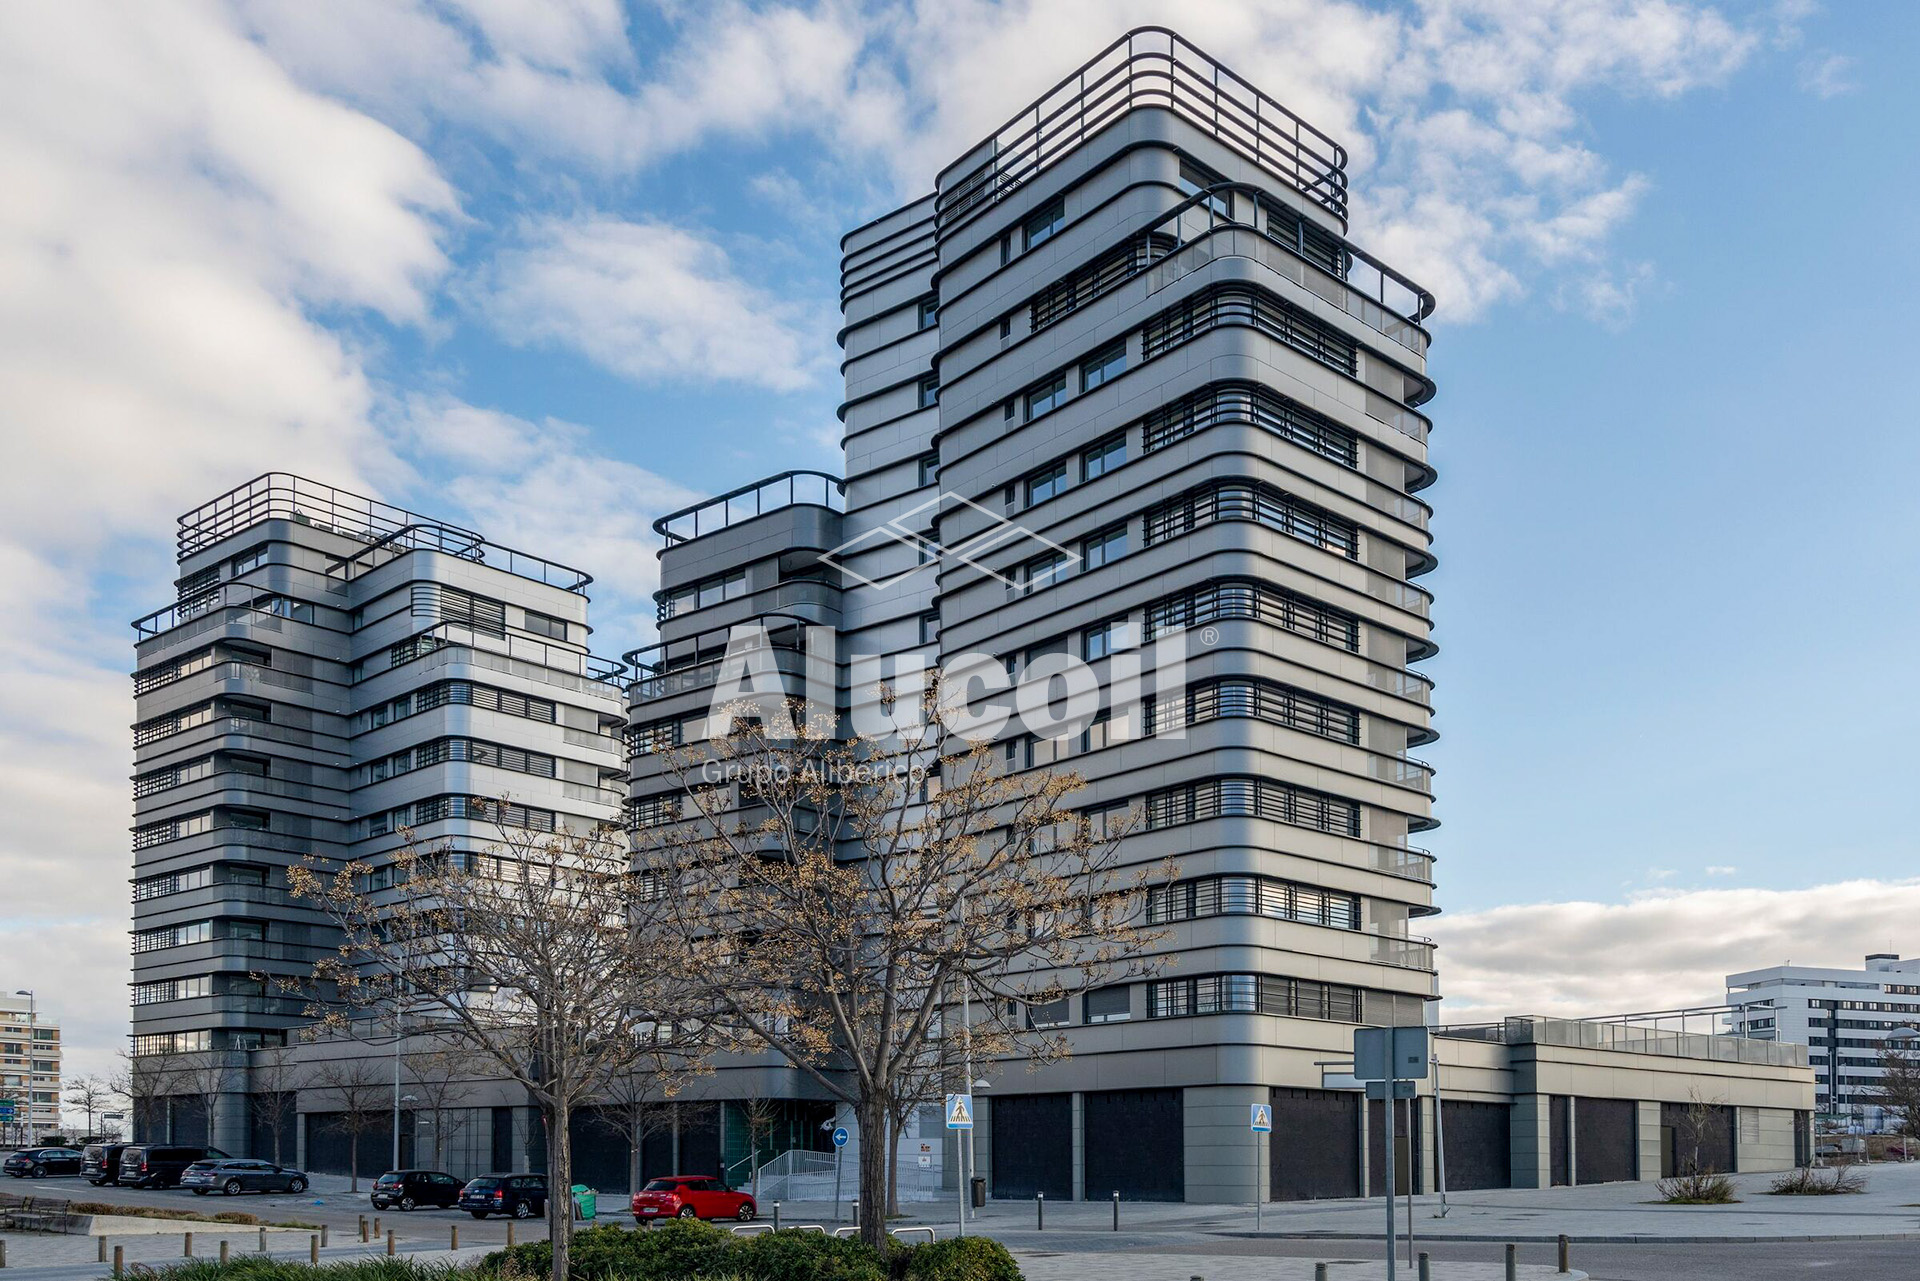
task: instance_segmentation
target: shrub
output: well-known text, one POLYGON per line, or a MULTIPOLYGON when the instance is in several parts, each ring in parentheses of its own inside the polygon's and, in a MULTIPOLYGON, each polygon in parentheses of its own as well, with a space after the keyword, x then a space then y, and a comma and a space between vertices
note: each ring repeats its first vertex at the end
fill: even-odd
POLYGON ((1657 1186, 1663 1201, 1670 1204, 1731 1204, 1737 1202, 1736 1185, 1726 1174, 1702 1172, 1662 1180, 1657 1186))
MULTIPOLYGON (((727 1260, 733 1241, 725 1231, 695 1220, 672 1220, 643 1231, 628 1231, 612 1224, 575 1232, 570 1253, 570 1275, 580 1281, 685 1281, 712 1276, 729 1268, 727 1260)), ((550 1243, 536 1240, 487 1255, 480 1266, 490 1273, 510 1275, 547 1276, 553 1263, 550 1243)))
POLYGON ((896 1268, 894 1275, 902 1281, 1022 1281, 1022 1273, 1006 1248, 996 1240, 976 1236, 927 1243, 905 1249, 895 1255, 896 1268))
POLYGON ((855 1240, 831 1237, 817 1232, 780 1231, 735 1238, 723 1265, 754 1281, 888 1281, 887 1269, 873 1249, 855 1240))
POLYGON ((1811 1167, 1801 1167, 1776 1179, 1769 1190, 1770 1195, 1838 1195, 1864 1192, 1866 1188, 1866 1177, 1856 1166, 1844 1165, 1824 1171, 1811 1167))
POLYGON ((335 1262, 313 1266, 301 1261, 242 1255, 225 1265, 211 1259, 198 1259, 171 1266, 149 1269, 149 1274, 161 1281, 455 1281, 463 1271, 443 1265, 421 1264, 404 1258, 369 1258, 335 1262))

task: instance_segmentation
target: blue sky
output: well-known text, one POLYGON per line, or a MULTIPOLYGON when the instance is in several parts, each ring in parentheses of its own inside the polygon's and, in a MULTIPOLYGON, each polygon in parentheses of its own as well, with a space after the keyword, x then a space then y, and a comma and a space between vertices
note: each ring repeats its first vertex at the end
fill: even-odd
POLYGON ((656 550, 647 524, 665 509, 789 465, 836 465, 838 236, 925 189, 938 168, 1132 23, 1169 21, 1351 149, 1355 238, 1435 289, 1437 620, 1438 794, 1443 986, 1455 1006, 1593 1011, 1714 998, 1719 974, 1785 959, 1842 961, 1874 948, 1917 950, 1906 640, 1917 629, 1911 479, 1919 474, 1905 309, 1920 283, 1915 147, 1920 8, 1894 2, 1703 4, 1674 0, 1301 0, 733 5, 334 0, 330 4, 170 2, 138 6, 23 4, 0 15, 0 422, 12 464, 0 478, 0 577, 14 606, 0 623, 0 794, 15 822, 0 834, 10 981, 63 1005, 84 1061, 102 1065, 123 1030, 130 619, 166 602, 173 515, 261 470, 286 468, 446 515, 595 574, 600 647, 612 654, 644 641, 656 550))

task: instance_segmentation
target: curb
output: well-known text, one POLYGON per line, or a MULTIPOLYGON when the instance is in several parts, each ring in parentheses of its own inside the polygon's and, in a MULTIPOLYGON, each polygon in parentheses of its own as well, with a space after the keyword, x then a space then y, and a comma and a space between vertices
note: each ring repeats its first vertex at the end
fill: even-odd
MULTIPOLYGON (((1920 1232, 1903 1233, 1796 1235, 1694 1235, 1680 1236, 1650 1235, 1568 1235, 1569 1244, 1650 1245, 1673 1244, 1769 1244, 1920 1241, 1920 1232)), ((1420 1236, 1422 1242, 1439 1242, 1555 1244, 1560 1235, 1526 1234, 1480 1234, 1446 1233, 1420 1236)), ((1255 1240, 1350 1241, 1377 1241, 1377 1237, 1356 1236, 1350 1233, 1310 1232, 1271 1233, 1219 1232, 1207 1234, 1216 1237, 1255 1240)))

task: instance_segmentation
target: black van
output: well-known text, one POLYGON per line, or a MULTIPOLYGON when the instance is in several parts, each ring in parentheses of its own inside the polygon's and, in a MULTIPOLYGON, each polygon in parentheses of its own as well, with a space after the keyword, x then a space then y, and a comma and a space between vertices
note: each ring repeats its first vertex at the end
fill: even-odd
POLYGON ((82 1176, 95 1186, 101 1186, 114 1182, 119 1170, 121 1153, 130 1145, 122 1143, 96 1143, 89 1144, 83 1149, 82 1176))
POLYGON ((186 1168, 197 1161, 210 1158, 226 1158, 229 1154, 212 1147, 168 1145, 128 1145, 122 1150, 115 1181, 119 1186, 164 1188, 177 1186, 186 1168))

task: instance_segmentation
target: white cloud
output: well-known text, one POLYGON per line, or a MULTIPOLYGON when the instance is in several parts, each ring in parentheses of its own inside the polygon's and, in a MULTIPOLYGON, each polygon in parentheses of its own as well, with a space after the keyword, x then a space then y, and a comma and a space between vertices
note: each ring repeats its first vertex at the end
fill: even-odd
POLYGON ((1661 891, 1636 896, 1624 903, 1560 902, 1508 906, 1434 918, 1430 930, 1439 945, 1444 1019, 1456 1021, 1510 1014, 1595 1015, 1721 1003, 1727 974, 1783 963, 1856 966, 1881 940, 1913 936, 1920 917, 1920 879, 1854 881, 1785 890, 1727 888, 1661 891))
POLYGON ((1827 99, 1853 92, 1856 87, 1848 76, 1855 64, 1852 58, 1837 53, 1827 52, 1813 56, 1802 62, 1798 70, 1798 83, 1802 89, 1822 99, 1827 99))
POLYGON ((474 289, 474 303, 503 338, 516 343, 559 343, 579 350, 610 371, 641 380, 733 380, 787 391, 808 385, 813 341, 805 332, 807 318, 801 310, 738 276, 723 249, 686 229, 658 221, 631 222, 605 217, 543 220, 529 227, 520 245, 503 252, 474 289))
POLYGON ((1730 876, 1736 874, 1738 869, 1731 865, 1708 865, 1702 869, 1705 874, 1713 876, 1730 876))

